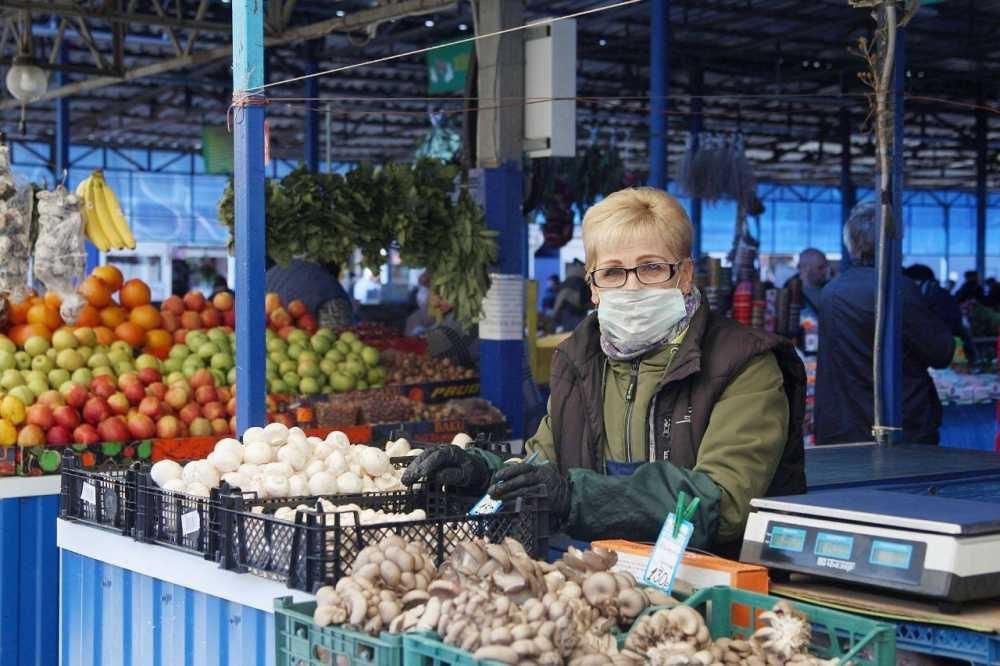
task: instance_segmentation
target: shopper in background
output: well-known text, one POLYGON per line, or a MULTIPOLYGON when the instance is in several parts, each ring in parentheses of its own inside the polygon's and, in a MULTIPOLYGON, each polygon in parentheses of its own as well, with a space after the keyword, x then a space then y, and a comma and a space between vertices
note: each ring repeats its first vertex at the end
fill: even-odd
POLYGON ((293 259, 285 266, 274 264, 266 272, 266 291, 277 293, 286 304, 294 300, 301 300, 310 311, 316 314, 320 325, 333 328, 353 323, 353 313, 352 304, 348 295, 338 280, 339 269, 336 265, 293 259))
MULTIPOLYGON (((876 239, 876 207, 866 202, 855 207, 844 229, 844 241, 851 258, 851 267, 824 287, 820 297, 820 328, 823 332, 819 344, 816 391, 815 425, 817 445, 871 441, 873 421, 873 390, 872 367, 877 280, 875 267, 876 239)), ((948 366, 954 353, 954 340, 947 325, 932 313, 912 281, 905 279, 900 282, 903 347, 903 441, 907 443, 937 444, 942 409, 933 382, 927 371, 928 367, 943 368, 948 366)))
POLYGON ((785 283, 785 288, 798 288, 802 296, 799 320, 800 328, 798 339, 798 346, 804 353, 812 355, 817 353, 819 332, 818 321, 818 305, 820 292, 825 284, 830 280, 831 268, 826 256, 821 250, 809 248, 802 251, 799 256, 798 273, 785 283))
POLYGON ((642 188, 618 191, 589 209, 582 224, 588 275, 597 309, 554 352, 549 410, 534 436, 526 442, 526 453, 539 452, 542 465, 517 463, 501 467, 499 460, 482 451, 443 447, 423 453, 403 475, 404 484, 425 479, 472 494, 487 491, 496 499, 547 495, 557 526, 578 539, 619 538, 653 541, 681 491, 700 498, 691 545, 734 554, 754 497, 805 492, 801 422, 804 409, 804 369, 790 343, 768 333, 747 328, 711 312, 694 284, 690 221, 678 201, 658 189, 642 188))
POLYGON ((964 274, 964 282, 955 293, 955 298, 960 305, 970 301, 982 302, 985 295, 984 289, 980 283, 978 274, 974 271, 966 271, 964 274))
POLYGON ((421 274, 418 279, 418 284, 413 293, 413 299, 416 309, 409 314, 405 322, 404 331, 405 336, 417 336, 422 335, 437 324, 437 316, 429 310, 431 292, 430 285, 430 272, 425 270, 421 274))
POLYGON ((566 278, 561 284, 554 303, 554 318, 558 329, 565 332, 572 331, 587 317, 591 307, 591 290, 585 276, 585 265, 577 259, 566 268, 566 278))
POLYGON ((558 275, 550 275, 546 281, 546 286, 541 301, 541 311, 552 316, 555 307, 555 303, 560 286, 558 275))

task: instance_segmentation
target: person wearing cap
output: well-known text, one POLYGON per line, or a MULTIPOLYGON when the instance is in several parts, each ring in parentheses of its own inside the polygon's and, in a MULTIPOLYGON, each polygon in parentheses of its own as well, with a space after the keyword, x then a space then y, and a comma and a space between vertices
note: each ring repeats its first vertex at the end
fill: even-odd
POLYGON ((694 283, 690 220, 679 203, 666 193, 649 187, 619 190, 588 210, 582 223, 587 277, 597 309, 554 352, 548 413, 533 436, 525 442, 526 455, 538 451, 543 464, 506 464, 483 450, 440 447, 422 453, 403 475, 404 484, 425 480, 467 494, 488 493, 498 500, 544 495, 550 503, 557 528, 578 539, 622 538, 652 542, 682 492, 699 499, 691 545, 731 554, 741 538, 752 498, 806 492, 801 424, 804 411, 805 371, 790 342, 771 334, 751 329, 711 312, 694 283))

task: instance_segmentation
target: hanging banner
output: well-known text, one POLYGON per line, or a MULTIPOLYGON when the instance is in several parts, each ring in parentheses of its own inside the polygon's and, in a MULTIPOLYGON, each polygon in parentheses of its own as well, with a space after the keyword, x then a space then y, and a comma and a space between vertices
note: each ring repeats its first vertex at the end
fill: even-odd
POLYGON ((445 46, 431 50, 427 54, 428 84, 428 91, 431 95, 464 92, 473 46, 471 42, 462 44, 445 46))
POLYGON ((483 340, 522 340, 524 335, 524 289, 523 278, 519 275, 491 273, 491 286, 483 302, 482 318, 479 323, 479 337, 483 340))

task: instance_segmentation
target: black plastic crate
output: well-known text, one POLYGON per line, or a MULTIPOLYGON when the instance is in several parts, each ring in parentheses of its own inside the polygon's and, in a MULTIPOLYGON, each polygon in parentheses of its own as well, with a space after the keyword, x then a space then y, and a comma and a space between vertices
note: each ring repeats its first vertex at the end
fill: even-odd
POLYGON ((135 523, 136 503, 135 473, 133 469, 105 468, 85 469, 81 467, 79 459, 73 452, 63 453, 60 495, 60 518, 90 525, 127 536, 133 536, 135 523))
POLYGON ((332 584, 349 572, 358 553, 364 548, 394 534, 411 541, 422 542, 439 566, 460 541, 483 537, 495 542, 510 537, 522 543, 530 555, 541 558, 546 554, 549 531, 549 512, 545 501, 537 499, 521 499, 506 503, 497 514, 470 516, 466 514, 479 498, 460 497, 428 489, 386 492, 359 496, 326 498, 338 505, 355 504, 361 507, 397 513, 423 509, 427 515, 426 520, 359 525, 357 512, 334 513, 331 524, 326 523, 327 513, 296 512, 295 523, 274 518, 275 509, 303 504, 303 498, 253 499, 237 494, 223 494, 220 523, 221 563, 224 568, 240 572, 247 572, 286 583, 289 587, 311 593, 323 585, 332 584))

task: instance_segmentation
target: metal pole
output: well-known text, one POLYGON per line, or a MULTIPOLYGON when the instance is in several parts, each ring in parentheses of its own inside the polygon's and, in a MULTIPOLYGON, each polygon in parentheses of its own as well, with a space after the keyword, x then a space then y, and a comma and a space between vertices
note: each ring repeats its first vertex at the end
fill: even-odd
POLYGON ((332 172, 332 118, 330 105, 326 103, 325 112, 325 154, 327 169, 327 173, 332 172))
MULTIPOLYGON (((703 71, 701 65, 697 63, 692 68, 690 87, 693 97, 691 103, 690 129, 692 150, 697 151, 700 144, 700 134, 703 120, 702 113, 703 101, 701 97, 703 93, 703 71)), ((696 261, 702 256, 702 221, 703 203, 700 197, 693 197, 690 205, 691 221, 693 229, 692 244, 692 255, 696 261)))
POLYGON ((980 101, 980 107, 976 111, 976 251, 976 270, 981 279, 985 278, 986 235, 988 195, 987 185, 988 135, 988 117, 980 101))
MULTIPOLYGON (((265 285, 264 144, 264 105, 247 104, 236 109, 234 115, 235 249, 236 258, 237 406, 237 434, 241 435, 248 427, 265 425, 265 320, 264 305, 265 285)), ((234 0, 232 4, 233 50, 233 82, 234 98, 238 101, 244 98, 247 90, 264 84, 263 3, 256 0, 234 0)))
POLYGON ((903 172, 904 106, 903 108, 906 64, 905 60, 904 29, 898 29, 895 48, 895 60, 891 83, 892 136, 890 190, 886 194, 891 196, 892 223, 887 238, 883 292, 885 307, 881 358, 882 378, 882 426, 888 429, 884 441, 890 444, 900 443, 902 434, 901 429, 903 424, 902 339, 901 278, 903 210, 902 206, 903 172))
MULTIPOLYGON (((843 230, 856 203, 856 189, 852 180, 851 170, 852 166, 850 113, 846 107, 842 107, 839 112, 839 128, 841 148, 840 167, 841 221, 841 261, 840 268, 841 272, 850 267, 850 257, 843 239, 843 230)), ((842 93, 847 91, 842 88, 842 93)))
POLYGON ((651 4, 650 29, 650 118, 650 157, 649 186, 665 190, 667 183, 667 120, 666 115, 669 74, 669 0, 653 0, 651 4))
MULTIPOLYGON (((315 172, 319 171, 319 115, 314 102, 309 102, 306 106, 304 129, 304 162, 310 171, 315 172)), ((304 97, 315 100, 319 95, 319 77, 305 79, 304 86, 304 97)), ((318 64, 314 55, 315 49, 309 47, 305 62, 305 74, 315 74, 318 70, 318 64)))

